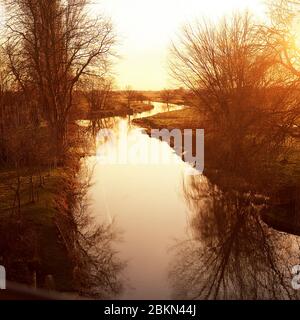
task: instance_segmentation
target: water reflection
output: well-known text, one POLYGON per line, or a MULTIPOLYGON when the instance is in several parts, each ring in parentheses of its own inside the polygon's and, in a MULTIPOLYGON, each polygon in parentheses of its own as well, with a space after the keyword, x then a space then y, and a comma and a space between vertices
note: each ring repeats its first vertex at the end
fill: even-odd
MULTIPOLYGON (((202 176, 184 178, 184 197, 179 196, 182 189, 182 178, 189 165, 183 162, 166 143, 151 138, 131 124, 131 118, 114 118, 109 121, 116 135, 116 144, 107 144, 97 138, 98 157, 86 158, 86 164, 90 167, 94 165, 93 179, 94 183, 90 190, 92 209, 97 220, 101 222, 115 220, 120 229, 124 231, 124 241, 114 247, 122 261, 128 261, 126 272, 127 282, 121 299, 195 299, 290 299, 297 298, 297 292, 292 289, 290 271, 292 266, 300 262, 298 255, 299 249, 297 237, 277 232, 267 227, 260 218, 260 213, 263 207, 253 194, 244 194, 232 191, 222 192, 202 176), (102 162, 98 159, 115 160, 110 158, 113 154, 120 154, 123 149, 133 152, 133 161, 126 160, 122 164, 111 161, 102 162), (147 150, 153 150, 152 155, 165 155, 168 162, 152 161, 145 163, 143 155, 148 159, 147 150), (187 239, 180 242, 170 251, 175 239, 187 239), (188 223, 186 217, 188 211, 188 223)), ((149 116, 164 111, 162 104, 155 104, 154 110, 133 117, 149 116)))
POLYGON ((93 168, 82 165, 81 169, 75 180, 67 179, 67 183, 64 183, 64 190, 61 190, 61 200, 56 202, 60 213, 56 217, 56 223, 73 265, 73 280, 75 289, 82 296, 106 299, 114 298, 122 292, 123 285, 122 280, 122 272, 125 266, 124 262, 120 260, 113 247, 116 242, 120 241, 120 235, 113 222, 105 222, 96 220, 94 216, 101 216, 102 212, 96 212, 91 209, 91 204, 89 194, 89 190, 92 186, 92 182, 93 168), (71 203, 72 207, 65 207, 66 200, 71 203))
POLYGON ((97 135, 100 130, 104 128, 112 128, 116 122, 114 118, 99 118, 101 119, 96 119, 89 121, 87 121, 87 125, 86 127, 87 131, 91 136, 92 138, 96 138, 97 135))
MULTIPOLYGON (((95 166, 93 173, 93 185, 90 189, 90 195, 92 203, 92 209, 99 222, 115 220, 118 228, 123 231, 123 242, 115 244, 115 249, 119 252, 119 256, 122 261, 127 261, 127 267, 125 271, 127 280, 122 299, 170 299, 170 290, 168 283, 167 271, 170 260, 168 250, 176 237, 180 238, 184 236, 186 221, 185 211, 186 205, 179 193, 183 171, 189 166, 182 161, 167 143, 163 143, 157 139, 153 139, 131 124, 130 120, 126 118, 115 118, 114 130, 117 143, 107 143, 97 140, 98 156, 86 158, 86 163, 89 167, 95 166), (124 161, 116 163, 111 157, 115 154, 122 154, 123 149, 128 152, 128 157, 124 161), (167 160, 163 163, 156 158, 149 162, 146 156, 148 150, 152 150, 151 155, 160 155, 167 160)), ((149 116, 163 111, 163 104, 154 103, 154 110, 133 117, 149 116)), ((177 106, 170 106, 171 111, 183 107, 177 106)))
POLYGON ((260 211, 263 207, 255 204, 255 194, 243 194, 231 191, 223 193, 215 186, 211 184, 202 176, 188 178, 184 185, 184 193, 191 212, 189 219, 190 231, 189 239, 178 244, 174 250, 177 257, 171 267, 170 278, 173 288, 173 297, 183 299, 288 299, 297 298, 297 292, 292 289, 290 271, 292 265, 299 264, 298 253, 299 245, 296 237, 274 231, 267 227, 260 218, 260 211))

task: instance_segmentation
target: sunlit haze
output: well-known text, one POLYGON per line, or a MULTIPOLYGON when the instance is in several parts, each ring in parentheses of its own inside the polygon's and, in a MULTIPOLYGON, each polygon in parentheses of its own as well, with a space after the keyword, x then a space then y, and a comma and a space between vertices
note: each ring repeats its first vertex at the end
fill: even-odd
POLYGON ((122 0, 100 0, 99 4, 95 5, 95 10, 104 10, 105 14, 111 17, 113 22, 118 36, 120 49, 119 52, 121 57, 115 69, 117 81, 117 85, 121 88, 129 85, 136 89, 159 89, 173 85, 168 73, 167 61, 168 55, 168 50, 171 41, 184 23, 192 21, 195 19, 204 17, 209 19, 213 19, 235 11, 248 9, 256 15, 263 16, 265 8, 262 0, 209 0, 130 0, 126 1, 122 0))

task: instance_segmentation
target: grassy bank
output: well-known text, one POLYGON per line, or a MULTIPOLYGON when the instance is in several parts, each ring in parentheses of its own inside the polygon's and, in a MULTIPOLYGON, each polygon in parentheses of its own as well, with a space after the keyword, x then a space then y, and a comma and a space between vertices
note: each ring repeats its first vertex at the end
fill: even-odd
POLYGON ((155 107, 149 103, 141 103, 135 102, 131 103, 130 108, 125 102, 121 101, 117 101, 108 108, 103 109, 94 111, 89 110, 89 107, 87 103, 83 101, 81 101, 74 111, 72 116, 72 120, 91 120, 104 118, 117 117, 124 117, 135 114, 150 111, 155 107))
POLYGON ((59 291, 73 291, 72 278, 72 266, 66 249, 60 238, 58 231, 55 224, 55 217, 57 214, 56 205, 59 195, 57 191, 62 182, 63 170, 59 169, 42 172, 40 176, 29 176, 25 174, 20 177, 20 208, 16 200, 16 194, 17 184, 15 172, 8 169, 0 171, 0 208, 1 248, 0 252, 2 257, 3 263, 6 267, 8 279, 12 281, 34 286, 36 281, 37 287, 44 288, 50 287, 59 291), (34 190, 34 200, 31 195, 32 191, 31 184, 31 179, 33 180, 34 190))
POLYGON ((176 128, 181 130, 188 129, 199 129, 203 128, 200 124, 204 124, 201 116, 196 112, 194 108, 190 107, 181 110, 166 112, 154 115, 155 116, 145 118, 137 119, 133 120, 134 123, 149 130, 154 129, 161 129, 163 128, 171 130, 176 128))
POLYGON ((72 292, 84 296, 104 299, 113 297, 121 291, 122 285, 119 279, 119 273, 123 268, 124 264, 118 258, 111 245, 118 237, 111 225, 97 223, 89 208, 89 202, 86 198, 90 183, 90 175, 89 168, 83 165, 81 159, 87 154, 83 151, 90 142, 90 137, 85 128, 70 123, 69 128, 68 148, 58 166, 53 164, 42 169, 37 166, 16 168, 2 167, 0 173, 0 264, 5 266, 8 280, 34 288, 50 289, 62 292, 72 292))
POLYGON ((300 160, 300 144, 299 139, 291 136, 288 142, 289 153, 286 154, 284 161, 277 161, 269 162, 267 167, 250 177, 248 172, 245 169, 245 174, 237 174, 234 172, 226 172, 220 163, 216 166, 213 159, 218 151, 218 147, 212 138, 212 134, 208 131, 204 120, 194 108, 190 107, 182 110, 167 112, 150 117, 134 120, 135 124, 145 128, 149 134, 151 129, 167 129, 171 130, 175 128, 182 129, 190 129, 205 128, 205 165, 204 174, 209 178, 211 182, 219 186, 224 191, 236 190, 240 192, 251 192, 264 195, 266 200, 265 204, 269 207, 263 211, 263 218, 266 223, 279 230, 295 234, 300 234, 300 223, 298 217, 300 215, 299 208, 300 172, 299 168, 300 160))
MULTIPOLYGON (((285 155, 285 160, 279 163, 272 162, 268 163, 269 169, 274 171, 272 179, 269 176, 269 182, 265 182, 260 185, 250 182, 249 174, 239 174, 235 176, 235 172, 226 173, 221 163, 214 163, 213 158, 218 152, 218 146, 213 138, 214 133, 207 124, 204 118, 199 114, 198 110, 192 107, 187 107, 187 108, 180 110, 161 113, 153 116, 133 120, 134 123, 146 129, 146 131, 150 134, 151 129, 166 129, 170 130, 175 129, 179 129, 183 131, 185 129, 205 129, 205 171, 213 180, 217 180, 217 176, 219 176, 219 180, 224 187, 228 184, 230 188, 234 188, 234 185, 244 188, 255 189, 259 192, 263 188, 270 187, 275 184, 276 189, 270 188, 271 191, 278 189, 284 188, 285 185, 296 185, 300 178, 300 170, 298 169, 300 162, 300 143, 298 138, 291 137, 288 142, 289 153, 285 155), (233 179, 229 177, 233 175, 233 179)), ((259 179, 263 181, 266 176, 259 175, 259 179)), ((265 175, 270 174, 266 170, 265 175)))
POLYGON ((85 120, 90 120, 102 118, 119 117, 124 117, 135 114, 150 111, 154 108, 153 105, 144 103, 139 103, 141 104, 134 104, 129 108, 124 107, 113 109, 108 110, 104 110, 90 114, 88 114, 84 116, 85 120))

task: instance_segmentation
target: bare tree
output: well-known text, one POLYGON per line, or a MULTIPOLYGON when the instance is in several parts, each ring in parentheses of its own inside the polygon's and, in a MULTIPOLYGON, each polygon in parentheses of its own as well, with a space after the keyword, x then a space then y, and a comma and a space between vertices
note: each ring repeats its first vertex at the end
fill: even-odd
POLYGON ((136 95, 136 100, 140 102, 140 103, 144 103, 147 99, 147 97, 145 96, 143 92, 137 92, 136 95))
POLYGON ((238 170, 240 165, 242 172, 255 157, 255 163, 263 163, 257 158, 258 154, 263 157, 267 154, 274 156, 279 153, 280 147, 285 141, 285 134, 294 121, 293 109, 296 92, 288 74, 274 63, 274 58, 269 47, 265 46, 259 30, 249 14, 235 14, 231 19, 225 19, 218 25, 207 23, 198 23, 194 26, 189 25, 185 27, 178 42, 172 46, 173 59, 171 63, 171 70, 174 76, 181 84, 190 89, 197 101, 197 106, 205 118, 206 130, 212 133, 218 142, 219 150, 218 155, 214 154, 213 158, 229 170, 238 170))
POLYGON ((91 133, 94 138, 99 131, 99 130, 107 127, 107 123, 108 119, 104 116, 108 113, 104 112, 113 107, 114 101, 114 95, 113 88, 114 84, 113 79, 109 77, 105 78, 94 77, 90 77, 87 81, 85 85, 84 96, 87 102, 88 106, 88 119, 92 120, 87 128, 89 133, 91 133))
POLYGON ((112 103, 113 91, 112 93, 113 87, 113 80, 109 78, 98 78, 93 77, 86 86, 86 90, 84 94, 87 101, 90 115, 90 118, 94 119, 95 118, 101 118, 100 113, 110 107, 112 103))
POLYGON ((289 71, 293 75, 299 79, 300 75, 300 60, 299 29, 300 1, 296 0, 273 0, 269 2, 269 11, 270 23, 266 25, 261 26, 261 31, 267 46, 272 50, 275 62, 279 64, 289 71))
POLYGON ((108 66, 108 61, 114 41, 114 36, 111 23, 102 16, 95 19, 90 18, 88 11, 89 0, 55 0, 50 2, 46 0, 22 0, 14 1, 6 0, 8 16, 7 22, 8 40, 6 44, 6 51, 9 58, 10 67, 20 87, 26 94, 29 100, 34 97, 30 96, 32 90, 36 94, 39 110, 48 123, 55 141, 55 155, 60 158, 66 146, 68 119, 73 102, 73 92, 79 80, 84 76, 90 74, 104 75, 108 66))
POLYGON ((0 162, 4 161, 7 155, 7 151, 6 140, 7 134, 6 129, 7 125, 6 120, 6 116, 7 111, 6 109, 7 105, 7 101, 9 93, 8 93, 10 86, 11 79, 10 75, 5 58, 3 54, 1 54, 0 71, 0 162))
POLYGON ((169 105, 171 101, 171 100, 174 96, 174 91, 168 89, 164 89, 161 93, 161 98, 164 103, 166 103, 167 109, 169 112, 169 105))
POLYGON ((136 95, 134 90, 130 87, 132 86, 128 86, 126 87, 124 92, 127 106, 128 109, 130 109, 132 105, 132 102, 136 99, 136 95))

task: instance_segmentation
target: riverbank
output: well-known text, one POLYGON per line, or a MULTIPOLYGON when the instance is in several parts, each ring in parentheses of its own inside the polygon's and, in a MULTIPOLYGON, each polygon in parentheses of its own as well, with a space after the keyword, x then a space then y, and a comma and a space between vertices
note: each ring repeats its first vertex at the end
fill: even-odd
POLYGON ((151 129, 161 129, 163 128, 171 130, 176 128, 181 130, 188 129, 201 129, 204 122, 201 116, 196 112, 194 108, 188 107, 181 110, 171 111, 157 114, 151 117, 142 118, 133 120, 133 123, 144 128, 145 128, 149 133, 151 129))
POLYGON ((125 103, 116 103, 115 106, 108 109, 100 110, 92 112, 88 110, 88 106, 84 105, 76 109, 72 117, 72 121, 81 120, 95 120, 108 118, 115 117, 124 117, 149 111, 153 110, 154 106, 150 103, 132 103, 129 108, 125 103))
MULTIPOLYGON (((184 129, 190 129, 194 130, 199 129, 205 129, 205 163, 204 174, 210 178, 211 182, 220 185, 225 189, 234 189, 238 185, 240 190, 247 192, 251 186, 247 182, 246 180, 241 177, 233 176, 221 176, 218 169, 214 167, 210 166, 210 164, 207 160, 208 157, 207 150, 210 137, 210 134, 206 127, 204 118, 199 113, 194 107, 186 107, 186 108, 179 110, 160 113, 150 117, 135 119, 133 121, 134 124, 146 129, 147 134, 150 134, 152 129, 166 129, 170 131, 174 129, 179 129, 183 132, 184 129)), ((194 137, 193 142, 195 148, 195 139, 194 137)))
MULTIPOLYGON (((271 167, 258 177, 264 182, 257 184, 249 179, 248 174, 242 175, 238 175, 233 172, 226 174, 222 168, 210 165, 215 162, 212 159, 216 153, 215 147, 212 143, 211 135, 206 126, 203 118, 193 107, 188 107, 182 110, 161 113, 151 117, 143 118, 134 120, 135 124, 146 129, 146 133, 150 134, 151 129, 166 129, 171 130, 176 128, 182 130, 203 128, 205 131, 205 164, 204 175, 208 177, 211 182, 217 185, 223 190, 235 190, 242 193, 253 192, 251 193, 262 195, 266 199, 264 204, 269 208, 263 211, 263 220, 269 225, 275 229, 289 233, 300 234, 300 219, 296 218, 300 215, 300 209, 295 212, 295 208, 299 209, 297 194, 299 194, 300 187, 299 183, 300 179, 299 171, 296 164, 300 164, 299 154, 300 148, 300 144, 298 139, 291 136, 290 143, 293 150, 285 162, 274 163, 270 163, 271 167), (274 168, 276 175, 269 176, 274 168), (286 192, 287 188, 292 191, 286 192)), ((261 205, 261 196, 259 196, 259 202, 261 205)))
POLYGON ((144 103, 139 103, 141 104, 134 104, 129 107, 130 108, 124 107, 122 107, 118 109, 102 110, 91 114, 85 117, 89 119, 83 119, 85 120, 102 119, 114 117, 124 117, 149 111, 153 110, 153 105, 144 103))
POLYGON ((14 283, 23 284, 33 289, 37 288, 79 295, 79 296, 106 299, 116 296, 122 290, 117 273, 124 267, 110 246, 111 242, 115 241, 115 235, 111 225, 100 224, 96 223, 91 215, 86 197, 90 185, 89 172, 86 172, 81 160, 86 155, 81 152, 89 145, 91 138, 86 129, 74 123, 70 123, 68 139, 69 144, 62 160, 58 165, 49 165, 28 167, 12 168, 1 168, 0 175, 0 264, 5 266, 7 273, 7 280, 14 283))
POLYGON ((1 232, 0 257, 7 270, 7 278, 11 281, 25 284, 32 287, 46 288, 65 292, 74 290, 72 275, 72 264, 68 256, 68 253, 60 237, 55 224, 55 218, 57 214, 55 204, 59 197, 57 191, 62 181, 63 170, 59 169, 43 171, 39 176, 22 174, 18 183, 14 170, 2 170, 0 173, 0 226, 1 232))

